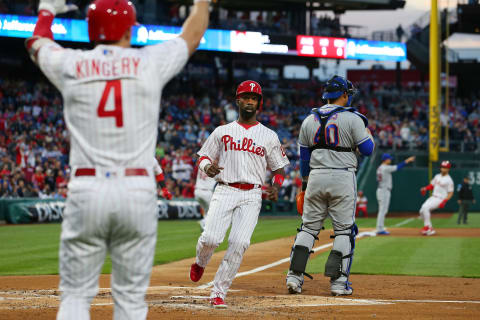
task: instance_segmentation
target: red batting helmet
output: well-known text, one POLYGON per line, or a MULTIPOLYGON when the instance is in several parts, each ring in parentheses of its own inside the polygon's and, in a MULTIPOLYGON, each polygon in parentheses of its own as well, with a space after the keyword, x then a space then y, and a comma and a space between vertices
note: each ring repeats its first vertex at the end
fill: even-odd
POLYGON ((118 41, 130 27, 136 24, 136 10, 132 2, 125 0, 96 0, 89 6, 87 14, 88 30, 90 41, 118 41))
POLYGON ((446 168, 450 169, 451 168, 451 164, 448 160, 446 161, 442 161, 441 166, 441 168, 446 168))
POLYGON ((238 100, 238 96, 243 93, 254 93, 258 95, 259 97, 259 101, 258 110, 261 111, 263 104, 263 100, 262 89, 260 85, 260 84, 255 81, 251 80, 246 80, 239 84, 236 91, 236 97, 238 100))

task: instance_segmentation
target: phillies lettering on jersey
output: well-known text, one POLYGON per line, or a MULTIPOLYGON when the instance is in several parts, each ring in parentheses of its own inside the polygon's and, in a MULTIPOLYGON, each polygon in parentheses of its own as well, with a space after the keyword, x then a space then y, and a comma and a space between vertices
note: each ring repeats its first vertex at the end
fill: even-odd
POLYGON ((220 126, 215 129, 205 142, 198 154, 199 157, 207 157, 213 161, 217 161, 220 167, 225 168, 214 178, 218 181, 226 183, 233 183, 238 182, 262 185, 265 183, 267 168, 273 171, 285 167, 289 162, 282 148, 277 135, 275 132, 259 123, 252 126, 244 126, 235 121, 226 125, 220 126))
POLYGON ((224 135, 221 139, 225 146, 225 151, 231 150, 242 151, 253 153, 260 156, 265 156, 265 148, 257 145, 253 142, 253 139, 243 138, 243 140, 241 146, 240 145, 240 140, 237 140, 237 142, 235 142, 233 137, 229 135, 224 135))

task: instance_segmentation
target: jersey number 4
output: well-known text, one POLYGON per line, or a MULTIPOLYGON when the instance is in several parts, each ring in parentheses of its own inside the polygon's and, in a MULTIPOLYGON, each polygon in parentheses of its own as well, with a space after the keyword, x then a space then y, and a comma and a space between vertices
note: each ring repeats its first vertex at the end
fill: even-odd
POLYGON ((111 80, 107 81, 100 101, 97 109, 97 113, 98 117, 114 117, 115 119, 116 127, 123 127, 123 120, 122 97, 121 82, 118 78, 117 80, 111 80), (105 108, 112 89, 114 94, 114 106, 113 110, 106 110, 105 108))

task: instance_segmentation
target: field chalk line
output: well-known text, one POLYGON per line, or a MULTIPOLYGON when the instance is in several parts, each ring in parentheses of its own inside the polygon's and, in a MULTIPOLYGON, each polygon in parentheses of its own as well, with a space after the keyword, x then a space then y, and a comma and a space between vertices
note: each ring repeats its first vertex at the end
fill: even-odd
POLYGON ((407 219, 402 221, 392 226, 393 227, 399 227, 409 223, 414 220, 416 219, 414 218, 409 218, 407 219))
MULTIPOLYGON (((285 258, 272 263, 247 271, 239 273, 234 277, 236 278, 248 275, 262 271, 279 265, 290 261, 290 257, 285 258)), ((328 243, 312 249, 315 252, 328 248, 332 246, 333 246, 333 242, 328 243)), ((214 285, 212 280, 211 282, 201 285, 196 288, 200 289, 206 289, 214 285)), ((360 232, 357 237, 357 239, 363 238, 363 237, 367 236, 371 236, 371 232, 360 232)))

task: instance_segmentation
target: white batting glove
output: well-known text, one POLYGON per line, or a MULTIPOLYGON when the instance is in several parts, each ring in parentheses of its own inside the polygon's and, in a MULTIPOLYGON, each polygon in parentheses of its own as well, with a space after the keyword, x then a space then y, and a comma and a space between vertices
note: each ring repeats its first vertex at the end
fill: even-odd
POLYGON ((66 4, 66 0, 40 0, 39 6, 38 10, 46 10, 50 12, 55 15, 72 11, 79 9, 76 5, 72 4, 66 4))

